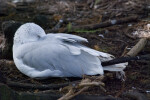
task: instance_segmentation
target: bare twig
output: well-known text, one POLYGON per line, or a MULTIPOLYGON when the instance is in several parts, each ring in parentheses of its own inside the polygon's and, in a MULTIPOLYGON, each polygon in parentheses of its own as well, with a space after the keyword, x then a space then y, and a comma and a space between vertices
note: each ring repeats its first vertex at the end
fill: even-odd
POLYGON ((69 92, 67 94, 57 100, 67 100, 71 99, 76 96, 78 95, 84 91, 85 91, 90 87, 88 86, 84 87, 82 89, 75 93, 74 94, 73 89, 69 90, 69 92))
POLYGON ((12 7, 15 8, 16 8, 16 4, 12 3, 7 1, 6 3, 7 5, 12 7))
POLYGON ((79 84, 80 87, 89 86, 100 86, 100 85, 104 86, 104 83, 100 82, 92 82, 88 83, 83 83, 79 84))
MULTIPOLYGON (((101 86, 104 86, 104 83, 101 82, 101 80, 97 82, 98 81, 91 81, 94 79, 91 77, 93 79, 87 78, 82 80, 79 84, 74 87, 74 86, 65 87, 64 89, 68 88, 67 89, 69 90, 68 93, 67 93, 62 97, 57 100, 67 100, 71 99, 76 96, 83 92, 84 91, 89 90, 87 89, 93 86, 100 86, 100 87, 105 93, 106 90, 101 86), (75 92, 76 91, 78 92, 75 92)), ((98 78, 101 79, 103 78, 98 78)), ((103 77, 102 75, 101 77, 103 77)))

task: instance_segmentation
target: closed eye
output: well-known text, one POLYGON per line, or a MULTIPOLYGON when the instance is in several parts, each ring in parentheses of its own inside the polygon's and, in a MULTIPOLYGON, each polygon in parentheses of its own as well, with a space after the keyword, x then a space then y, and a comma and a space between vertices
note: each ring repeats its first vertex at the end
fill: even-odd
POLYGON ((37 35, 38 38, 41 38, 41 36, 37 35))

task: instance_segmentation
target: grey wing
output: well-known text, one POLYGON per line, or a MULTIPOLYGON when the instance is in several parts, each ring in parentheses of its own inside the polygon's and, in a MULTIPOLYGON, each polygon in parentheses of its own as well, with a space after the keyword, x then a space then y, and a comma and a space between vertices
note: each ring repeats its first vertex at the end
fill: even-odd
POLYGON ((85 38, 75 35, 70 34, 60 33, 55 34, 49 33, 51 34, 47 34, 47 36, 54 37, 59 40, 61 40, 65 42, 66 41, 74 43, 77 42, 87 42, 89 41, 85 38))
MULTIPOLYGON (((52 71, 54 71, 56 70, 61 72, 63 74, 59 75, 59 74, 54 77, 82 77, 83 74, 90 75, 103 74, 103 67, 101 66, 101 62, 99 58, 100 57, 101 59, 101 57, 105 59, 110 58, 111 55, 106 53, 101 52, 91 49, 80 44, 79 42, 87 40, 83 38, 78 36, 77 36, 65 34, 57 34, 51 34, 49 35, 48 35, 46 39, 45 38, 42 42, 38 42, 36 48, 32 50, 24 55, 23 60, 24 64, 25 64, 34 68, 39 71, 43 71, 48 69, 52 71)), ((53 76, 54 75, 49 74, 49 76, 53 76)))
POLYGON ((64 74, 61 76, 57 76, 60 77, 82 77, 83 74, 90 75, 103 74, 103 69, 101 65, 101 63, 98 57, 98 52, 92 49, 88 49, 88 48, 81 45, 77 42, 73 42, 71 41, 73 40, 77 41, 76 40, 80 41, 80 39, 74 39, 72 38, 68 39, 67 37, 65 41, 64 42, 64 38, 59 38, 56 36, 52 37, 56 39, 56 40, 55 44, 53 41, 51 44, 50 40, 45 39, 44 42, 38 42, 36 48, 29 52, 24 55, 23 60, 23 61, 26 65, 34 67, 36 70, 43 71, 47 69, 49 69, 52 71, 58 70, 62 72, 64 74), (67 40, 70 43, 66 43, 67 40))
MULTIPOLYGON (((106 53, 94 50, 89 48, 82 45, 79 45, 75 46, 79 48, 76 48, 74 46, 76 41, 77 42, 87 42, 87 41, 86 39, 79 36, 78 36, 67 34, 59 33, 61 34, 55 34, 62 37, 58 39, 60 39, 64 40, 69 42, 69 41, 73 43, 73 47, 72 45, 68 46, 68 47, 73 54, 79 54, 79 52, 76 52, 82 50, 89 53, 90 54, 96 56, 98 56, 101 62, 107 61, 111 60, 115 58, 113 55, 106 53), (77 40, 74 42, 70 41, 70 39, 77 40)), ((117 64, 109 66, 104 67, 103 69, 109 71, 123 71, 123 69, 129 64, 127 63, 120 63, 122 64, 117 64)))
POLYGON ((103 70, 99 58, 95 56, 81 50, 81 53, 77 55, 73 55, 70 51, 66 46, 57 44, 53 45, 50 45, 48 44, 33 50, 30 52, 26 53, 23 59, 25 64, 26 64, 35 68, 36 70, 43 71, 47 69, 49 69, 52 71, 58 70, 62 72, 63 74, 64 75, 60 76, 57 77, 62 77, 62 76, 66 77, 80 77, 84 74, 88 75, 103 74, 103 70))

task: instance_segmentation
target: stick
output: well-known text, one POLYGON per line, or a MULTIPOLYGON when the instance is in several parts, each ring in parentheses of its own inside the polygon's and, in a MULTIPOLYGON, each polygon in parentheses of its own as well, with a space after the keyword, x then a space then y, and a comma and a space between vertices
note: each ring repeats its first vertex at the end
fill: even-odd
POLYGON ((140 39, 138 43, 124 56, 126 57, 122 57, 118 58, 108 61, 102 62, 102 66, 106 66, 111 65, 122 63, 131 61, 132 60, 150 60, 150 55, 148 55, 136 56, 145 46, 147 42, 147 38, 144 38, 140 39))
POLYGON ((78 95, 84 91, 86 91, 89 87, 90 86, 85 86, 87 87, 84 87, 79 91, 75 93, 74 93, 72 88, 67 94, 57 100, 69 100, 78 95))
POLYGON ((126 54, 126 56, 128 56, 132 57, 137 55, 145 46, 147 42, 147 38, 144 38, 140 39, 140 41, 126 54))

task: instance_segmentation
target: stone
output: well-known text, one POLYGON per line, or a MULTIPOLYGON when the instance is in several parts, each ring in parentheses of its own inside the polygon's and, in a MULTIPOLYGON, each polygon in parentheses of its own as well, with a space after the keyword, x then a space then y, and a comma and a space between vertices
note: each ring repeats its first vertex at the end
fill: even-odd
POLYGON ((148 100, 148 98, 146 97, 147 96, 137 91, 128 91, 130 92, 126 92, 122 94, 122 98, 124 98, 126 100, 126 99, 129 100, 148 100))
POLYGON ((6 21, 2 23, 2 30, 4 34, 4 36, 8 41, 6 42, 12 43, 13 42, 13 38, 16 31, 22 24, 18 22, 12 21, 6 21))
POLYGON ((23 24, 18 22, 12 21, 6 21, 2 23, 2 30, 4 35, 5 41, 2 42, 4 42, 2 48, 0 48, 1 49, 0 52, 1 50, 0 54, 1 52, 0 56, 1 55, 0 59, 8 59, 12 60, 13 58, 12 53, 13 39, 14 35, 16 31, 16 30, 23 24))
POLYGON ((36 15, 33 19, 34 22, 44 28, 48 28, 49 20, 49 18, 47 16, 43 15, 36 15))

